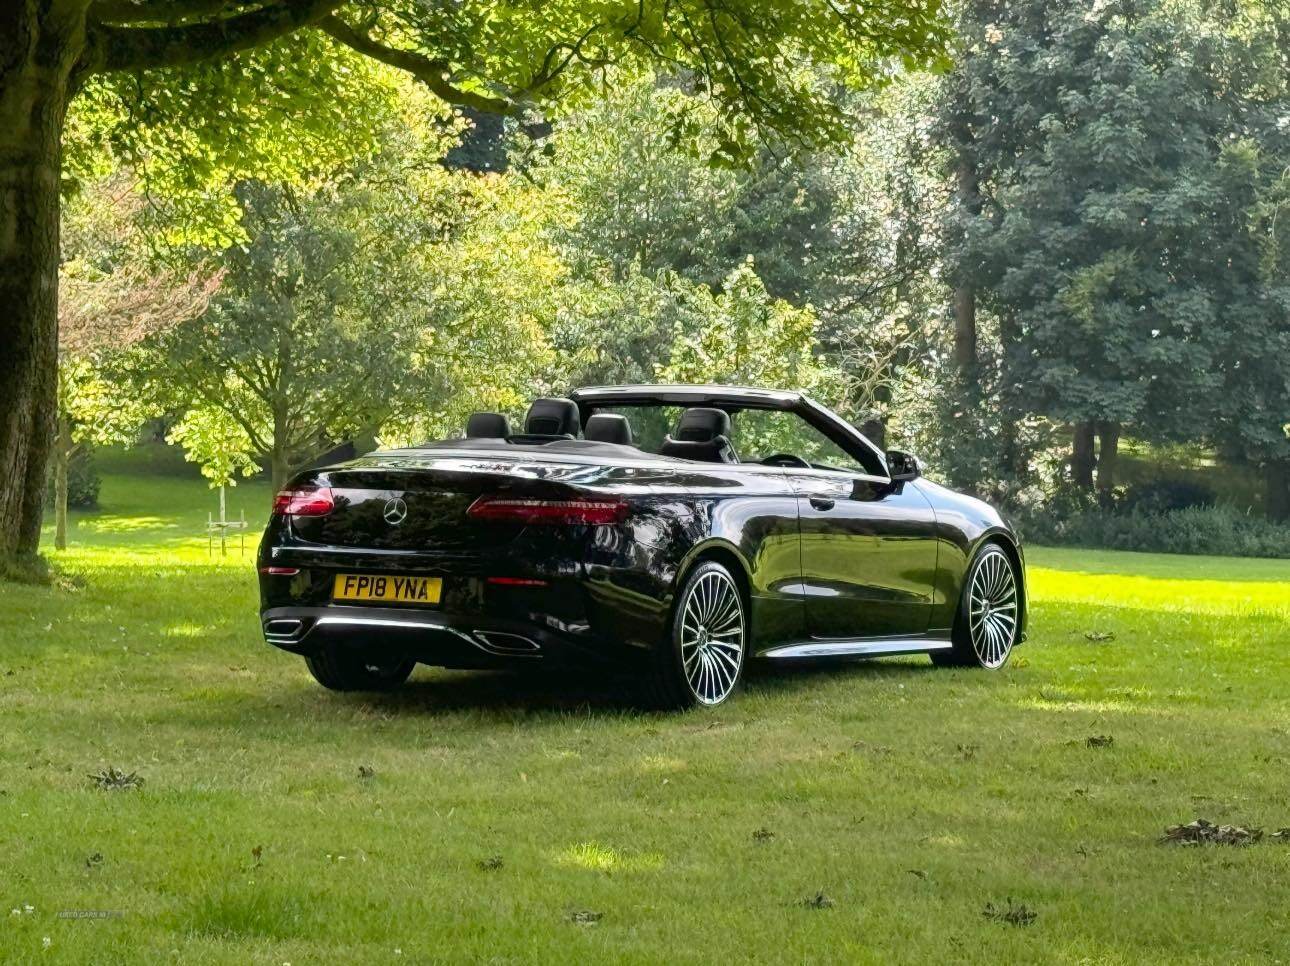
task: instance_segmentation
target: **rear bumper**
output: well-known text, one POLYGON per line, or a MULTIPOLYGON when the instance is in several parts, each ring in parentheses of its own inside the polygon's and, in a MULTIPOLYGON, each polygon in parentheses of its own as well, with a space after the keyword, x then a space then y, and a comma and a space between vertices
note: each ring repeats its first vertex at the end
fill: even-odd
POLYGON ((367 652, 413 659, 432 666, 472 669, 542 665, 548 664, 631 668, 639 665, 648 649, 628 642, 588 636, 586 625, 564 629, 539 625, 531 621, 450 613, 425 609, 330 605, 269 607, 260 613, 266 642, 294 654, 308 655, 327 647, 356 648, 367 652))

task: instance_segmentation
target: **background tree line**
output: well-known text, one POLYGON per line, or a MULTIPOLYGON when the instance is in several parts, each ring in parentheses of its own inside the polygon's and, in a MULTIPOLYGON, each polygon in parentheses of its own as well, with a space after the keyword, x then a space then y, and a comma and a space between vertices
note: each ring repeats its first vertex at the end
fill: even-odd
MULTIPOLYGON (((1269 3, 1208 4, 1159 1, 964 3, 956 11, 951 70, 894 69, 869 90, 831 84, 827 69, 798 64, 847 132, 827 147, 753 138, 735 152, 722 106, 674 68, 602 67, 603 96, 583 98, 554 125, 445 115, 439 100, 386 75, 363 87, 363 118, 334 119, 351 148, 319 159, 310 176, 221 177, 187 189, 168 171, 167 189, 123 213, 149 246, 138 258, 180 280, 200 264, 219 285, 200 314, 178 301, 167 325, 95 355, 97 376, 165 419, 168 433, 217 480, 267 467, 276 481, 347 439, 399 443, 456 432, 471 408, 521 411, 531 396, 586 383, 680 379, 800 386, 840 409, 882 442, 894 438, 924 454, 934 475, 1001 501, 1048 539, 1144 532, 1143 514, 1184 511, 1185 541, 1227 540, 1236 551, 1285 552, 1287 540, 1228 510, 1196 507, 1226 493, 1122 485, 1121 450, 1158 462, 1180 451, 1225 471, 1259 473, 1261 506, 1274 521, 1290 514, 1290 279, 1285 230, 1290 191, 1290 14, 1269 3)), ((118 165, 84 171, 86 187, 122 177, 118 165)), ((136 151, 127 170, 146 180, 156 152, 136 151)), ((100 105, 75 123, 104 127, 100 105)))

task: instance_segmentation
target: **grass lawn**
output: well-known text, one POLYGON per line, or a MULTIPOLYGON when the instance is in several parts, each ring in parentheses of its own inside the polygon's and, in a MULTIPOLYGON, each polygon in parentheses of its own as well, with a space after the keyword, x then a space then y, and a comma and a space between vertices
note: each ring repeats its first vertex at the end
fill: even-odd
MULTIPOLYGON (((74 586, 0 588, 0 962, 511 962, 1264 962, 1290 959, 1290 843, 1183 848, 1158 844, 1164 827, 1200 817, 1273 829, 1290 825, 1290 562, 1031 549, 1032 637, 1002 674, 937 671, 922 657, 754 677, 738 700, 714 712, 664 717, 619 709, 591 683, 419 670, 404 692, 384 699, 333 695, 313 684, 300 661, 261 643, 251 558, 210 559, 201 528, 215 495, 185 473, 137 478, 114 466, 104 481, 101 513, 75 516, 71 549, 54 557, 74 586), (144 777, 141 790, 101 791, 87 776, 113 766, 144 777), (1010 903, 1036 913, 1029 925, 983 916, 1010 903), (114 912, 114 918, 59 918, 72 909, 114 912)), ((244 483, 229 495, 260 526, 268 489, 244 483)))

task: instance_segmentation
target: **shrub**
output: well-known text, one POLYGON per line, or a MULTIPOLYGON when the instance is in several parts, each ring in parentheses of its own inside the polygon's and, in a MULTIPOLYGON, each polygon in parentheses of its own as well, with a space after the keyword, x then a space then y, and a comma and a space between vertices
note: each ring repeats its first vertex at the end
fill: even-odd
POLYGON ((1130 485, 1123 496, 1123 509, 1145 513, 1161 513, 1198 507, 1212 507, 1216 502, 1216 494, 1208 487, 1193 481, 1174 478, 1161 478, 1130 485))
POLYGON ((1023 538, 1030 543, 1151 552, 1259 557, 1290 558, 1290 527, 1239 511, 1227 505, 1189 507, 1159 512, 1086 508, 1064 515, 1047 508, 1023 513, 1016 522, 1023 538))

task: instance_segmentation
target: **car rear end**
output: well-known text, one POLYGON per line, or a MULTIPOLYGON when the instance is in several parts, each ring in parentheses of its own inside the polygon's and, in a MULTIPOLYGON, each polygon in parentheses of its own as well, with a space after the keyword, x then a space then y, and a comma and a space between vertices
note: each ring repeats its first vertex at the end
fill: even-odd
POLYGON ((305 656, 326 648, 347 648, 447 667, 478 668, 537 663, 622 663, 649 648, 657 632, 658 615, 647 607, 635 618, 621 607, 622 586, 631 586, 635 546, 632 517, 640 510, 621 495, 561 480, 579 473, 530 466, 501 456, 473 457, 386 454, 298 476, 278 497, 259 552, 262 625, 267 642, 305 656))

